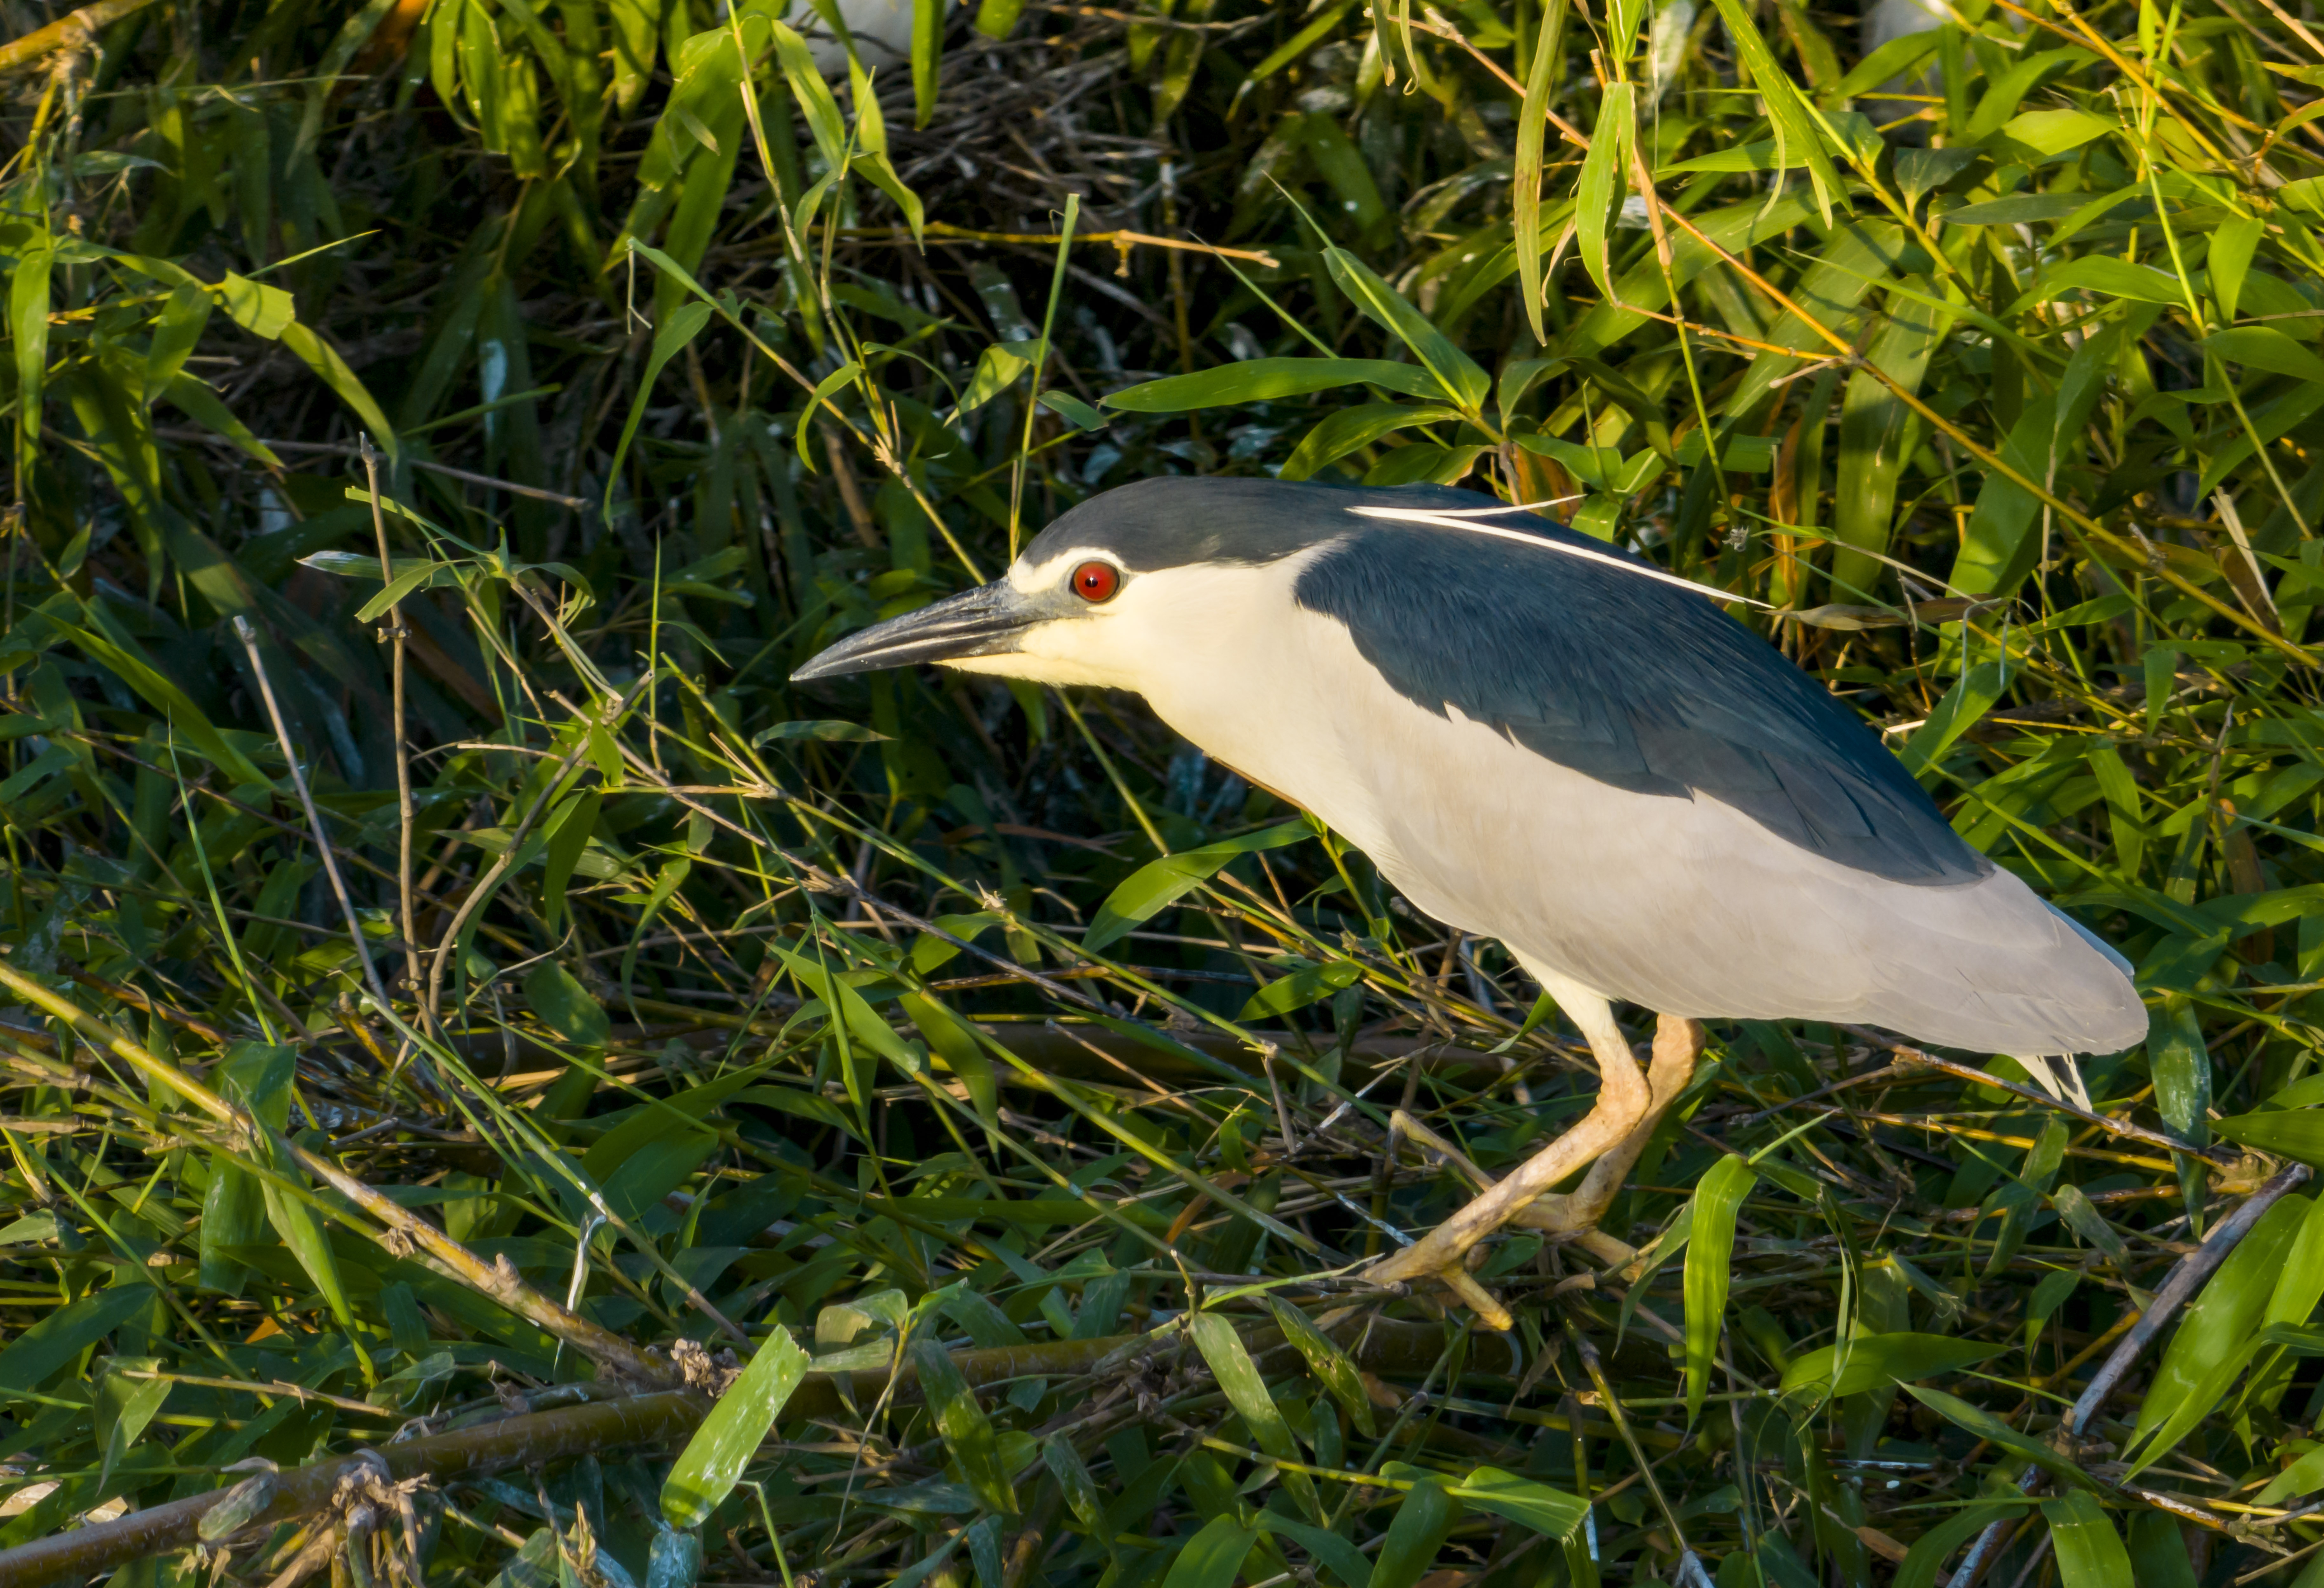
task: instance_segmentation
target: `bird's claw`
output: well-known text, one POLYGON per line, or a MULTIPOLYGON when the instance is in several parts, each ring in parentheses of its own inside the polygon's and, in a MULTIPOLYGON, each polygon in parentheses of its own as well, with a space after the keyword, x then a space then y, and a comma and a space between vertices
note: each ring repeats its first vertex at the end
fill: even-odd
POLYGON ((1637 1254, 1625 1243, 1595 1229, 1668 1109, 1691 1079, 1706 1037, 1701 1022, 1665 1016, 1660 1020, 1649 1073, 1642 1076, 1628 1056, 1600 1052, 1601 1073, 1609 1079, 1590 1113, 1504 1179, 1495 1181, 1446 1142, 1399 1113, 1393 1122, 1397 1131, 1421 1140, 1456 1163, 1481 1188, 1479 1195, 1420 1242, 1376 1263, 1364 1276, 1376 1283, 1427 1279, 1443 1286, 1491 1329, 1505 1330, 1515 1325, 1508 1307, 1469 1272, 1468 1261, 1485 1238, 1508 1223, 1569 1236, 1610 1267, 1631 1261, 1637 1254), (1572 1192, 1552 1196, 1547 1190, 1587 1164, 1591 1172, 1572 1192), (1626 1061, 1631 1066, 1626 1078, 1617 1066, 1626 1061))

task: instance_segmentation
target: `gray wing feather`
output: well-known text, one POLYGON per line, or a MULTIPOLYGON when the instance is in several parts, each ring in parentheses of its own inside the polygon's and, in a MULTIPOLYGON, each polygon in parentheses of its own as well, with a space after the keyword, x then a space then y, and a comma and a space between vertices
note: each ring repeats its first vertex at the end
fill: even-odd
MULTIPOLYGON (((1296 596, 1302 606, 1345 623, 1360 652, 1397 692, 1436 715, 1453 708, 1536 754, 1618 789, 1665 797, 1709 796, 1739 809, 1793 845, 1898 882, 1954 882, 1983 876, 1991 863, 1968 847, 1898 762, 1842 704, 1709 600, 1610 566, 1456 531, 1348 517, 1349 529, 1299 574, 1296 596)), ((1505 522, 1552 544, 1572 543, 1604 558, 1609 548, 1522 514, 1505 522)), ((1429 491, 1411 505, 1482 505, 1471 493, 1429 491)), ((1347 492, 1327 491, 1319 510, 1343 514, 1347 492)))

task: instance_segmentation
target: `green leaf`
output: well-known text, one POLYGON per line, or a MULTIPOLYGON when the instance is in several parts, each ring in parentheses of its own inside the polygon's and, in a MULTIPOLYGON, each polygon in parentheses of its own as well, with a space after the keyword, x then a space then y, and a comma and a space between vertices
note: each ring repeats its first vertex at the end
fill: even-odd
POLYGON ((2159 1114, 2174 1133, 2196 1147, 2206 1145, 2215 1131, 2244 1144, 2277 1151, 2261 1140, 2239 1139, 2223 1130, 2229 1121, 2211 1121, 2212 1064, 2197 1011, 2185 993, 2171 993, 2150 1014, 2150 1032, 2146 1046, 2159 1114))
POLYGON ((2061 154, 2116 130, 2114 121, 2069 107, 2031 111, 2021 114, 2005 125, 2001 132, 2009 139, 2034 149, 2043 155, 2061 154))
POLYGON ((2053 1187, 2050 1197, 2061 1220, 2083 1241, 2102 1251, 2120 1268, 2127 1261, 2127 1249, 2120 1235, 2079 1186, 2068 1183, 2053 1187))
POLYGON ((714 313, 712 306, 696 299, 674 309, 656 330, 651 349, 608 468, 604 513, 611 518, 613 485, 620 476, 622 463, 641 421, 659 374, 669 362, 700 333, 714 313))
POLYGON ((2324 361, 2278 329, 2266 326, 2246 326, 2221 331, 2203 338, 2200 345, 2222 361, 2310 382, 2324 382, 2324 361))
POLYGON ((1607 300, 1616 298, 1608 246, 1609 229, 1626 192, 1631 143, 1635 134, 1635 86, 1626 82, 1607 84, 1578 182, 1575 217, 1577 250, 1587 272, 1607 300))
POLYGON ((1692 1221, 1683 1273, 1687 1416, 1691 1426, 1708 1393, 1710 1371, 1715 1357, 1728 1298, 1730 1260, 1737 1213, 1756 1177, 1748 1162, 1731 1153, 1723 1156, 1699 1182, 1691 1201, 1692 1221))
POLYGON ((1359 1430, 1368 1437, 1375 1436, 1371 1405, 1358 1369, 1344 1352, 1316 1327, 1303 1310, 1269 1293, 1264 1299, 1286 1338, 1307 1362, 1311 1370, 1359 1430))
POLYGON ((29 249, 18 259, 10 279, 8 315, 17 376, 18 433, 21 462, 29 458, 29 449, 40 436, 42 392, 48 362, 49 320, 51 299, 52 250, 44 246, 29 249))
POLYGON ((712 1133, 699 1123, 715 1106, 742 1094, 764 1068, 764 1065, 733 1071, 712 1080, 643 1103, 591 1145, 580 1160, 585 1173, 600 1181, 607 1180, 632 1157, 660 1140, 696 1141, 709 1139, 712 1133))
POLYGON ((290 292, 229 272, 215 290, 231 318, 245 331, 268 341, 279 339, 286 327, 295 322, 295 303, 290 292))
POLYGON ((603 1007, 564 966, 552 959, 543 961, 528 974, 522 986, 527 1003, 539 1018, 566 1041, 584 1048, 602 1049, 610 1038, 610 1021, 603 1007))
POLYGON ((110 1358, 112 1367, 99 1378, 95 1398, 96 1423, 104 1435, 100 1482, 110 1477, 130 1448, 135 1445, 170 1395, 173 1383, 168 1377, 132 1378, 120 1370, 135 1363, 150 1370, 161 1364, 152 1359, 130 1359, 110 1358))
MULTIPOLYGON (((1965 205, 1943 212, 1942 218, 1950 225, 1974 226, 1999 225, 2009 226, 2059 220, 2076 215, 2094 202, 2086 193, 2023 193, 1965 205)), ((2112 196, 2116 201, 2132 197, 2133 189, 2112 196)))
MULTIPOLYGON (((1232 1325, 1218 1313, 1205 1312, 1194 1316, 1188 1326, 1192 1337, 1233 1409, 1242 1417, 1260 1449, 1277 1461, 1297 1462, 1302 1458, 1296 1439, 1232 1325)), ((1314 1520, 1322 1522, 1325 1515, 1311 1478, 1304 1472, 1282 1471, 1284 1483, 1314 1520)))
POLYGON ((911 71, 914 91, 916 128, 927 128, 935 113, 938 98, 938 76, 945 6, 945 0, 912 0, 911 71))
POLYGON ((824 999, 827 1007, 835 1002, 851 1035, 910 1075, 920 1071, 922 1060, 852 984, 834 974, 828 966, 777 944, 770 948, 792 969, 802 985, 824 999))
POLYGON ((1655 174, 1658 180, 1691 173, 1729 173, 1797 169, 1806 165, 1805 152, 1795 146, 1786 149, 1771 139, 1727 148, 1657 169, 1655 174))
POLYGON ((134 1280, 56 1308, 19 1332, 14 1339, 0 1354, 0 1399, 26 1397, 91 1346, 160 1299, 155 1291, 141 1280, 134 1280))
POLYGON ((1240 1022, 1271 1017, 1278 1018, 1318 1002, 1362 980, 1362 967, 1350 962, 1342 961, 1305 967, 1262 986, 1245 1002, 1235 1018, 1240 1022))
MULTIPOLYGON (((939 1343, 923 1334, 912 1342, 911 1356, 944 1444, 980 1502, 996 1513, 1014 1516, 1018 1509, 1015 1493, 1001 1461, 994 1432, 974 1393, 939 1343)), ((1233 1565, 1239 1565, 1242 1556, 1237 1554, 1233 1565)))
POLYGON ((1378 385, 1415 397, 1441 398, 1445 394, 1426 370, 1413 365, 1370 359, 1262 357, 1185 375, 1167 377, 1131 386, 1102 398, 1102 406, 1139 412, 1169 413, 1240 405, 1361 384, 1378 385))
POLYGON ((2310 1200, 2308 1210, 2283 1260, 2283 1266, 2266 1309, 2264 1324, 2304 1325, 2311 1316, 2319 1298, 2324 1298, 2324 1198, 2310 1200))
POLYGON ((2262 1507, 2273 1506, 2310 1494, 2324 1487, 2324 1445, 2320 1445, 2303 1454, 2268 1482, 2257 1494, 2251 1497, 2248 1503, 2262 1507))
POLYGON ((1775 56, 1757 25, 1750 8, 1740 0, 1715 0, 1738 60, 1749 69, 1750 81, 1758 89, 1785 159, 1795 151, 1804 155, 1818 208, 1827 229, 1834 223, 1834 208, 1844 200, 1844 190, 1826 152, 1820 123, 1821 115, 1809 106, 1775 56))
POLYGON ((1111 1543, 1113 1532, 1105 1519, 1105 1507, 1091 1472, 1070 1440, 1060 1435, 1050 1435, 1042 1440, 1043 1463, 1051 1475, 1055 1478, 1071 1512, 1101 1542, 1111 1543))
POLYGON ((891 737, 865 725, 836 720, 801 720, 777 724, 755 734, 751 742, 753 748, 778 742, 815 741, 835 743, 885 743, 891 737))
POLYGON ((826 166, 836 166, 844 160, 847 137, 842 115, 810 48, 800 35, 780 21, 770 22, 778 62, 807 124, 818 152, 826 166))
POLYGON ((1240 1526, 1231 1514, 1222 1514, 1213 1519, 1181 1547, 1172 1561, 1161 1588, 1231 1588, 1258 1536, 1256 1529, 1240 1526))
POLYGON ((294 322, 281 328, 280 341, 311 369, 355 413, 377 441, 392 465, 399 457, 399 440, 383 411, 339 353, 310 327, 294 322))
MULTIPOLYGON (((353 1316, 338 1272, 337 1261, 321 1223, 309 1205, 289 1190, 269 1179, 261 1187, 269 1222, 313 1283, 335 1317, 342 1325, 352 1322, 353 1316)), ((288 1178, 304 1179, 293 1162, 277 1146, 273 1152, 275 1170, 288 1178)))
POLYGON ((1958 1511, 1915 1539, 1899 1565, 1892 1588, 1935 1588, 1944 1564, 1953 1553, 1993 1522, 2014 1515, 2018 1507, 2004 1504, 1978 1504, 1958 1511))
POLYGON ((1119 885, 1100 908, 1083 939, 1083 948, 1093 953, 1102 951, 1209 878, 1238 856, 1254 851, 1285 846, 1313 836, 1313 829, 1303 821, 1285 824, 1148 863, 1119 885))
POLYGON ((2130 1560, 2107 1513, 2092 1495, 2078 1491, 2044 1502, 2042 1508, 2049 1527, 2061 1588, 2135 1588, 2130 1560))
MULTIPOLYGON (((360 608, 355 620, 359 623, 372 623, 419 590, 457 583, 457 565, 447 562, 400 560, 392 565, 397 570, 395 577, 360 608)), ((376 559, 371 560, 371 577, 377 577, 376 559)))
POLYGON ((2141 1509, 2130 1520, 2129 1548, 2137 1583, 2143 1588, 2200 1588, 2178 1520, 2163 1510, 2141 1509))
POLYGON ((2201 1421, 2226 1394, 2247 1362, 2253 1335, 2263 1327, 2287 1254, 2310 1214, 2310 1199, 2292 1194, 2271 1206, 2187 1307, 2138 1408, 2135 1436, 2126 1446, 2135 1453, 2131 1477, 2163 1457, 2201 1421))
POLYGON ((911 1019, 934 1054, 959 1077, 970 1094, 970 1101, 988 1130, 998 1131, 997 1085, 991 1061, 973 1032, 949 1010, 932 999, 907 992, 898 1001, 907 1016, 911 1019))
POLYGON ((2266 223, 2261 217, 2239 217, 2224 224, 2214 233, 2205 261, 2210 287, 2222 321, 2232 322, 2237 313, 2243 285, 2258 246, 2265 235, 2266 223))
POLYGON ((1287 480, 1307 480, 1327 465, 1391 433, 1415 426, 1444 422, 1460 422, 1464 417, 1458 410, 1439 405, 1414 405, 1384 402, 1358 405, 1329 415, 1302 438, 1277 475, 1287 480))
POLYGON ((2099 254, 2079 258, 2043 272, 2036 287, 2024 293, 2008 308, 2008 317, 2014 319, 2040 304, 2054 300, 2074 289, 2133 301, 2174 306, 2185 304, 2187 296, 2177 276, 2152 267, 2099 254))
POLYGON ((1413 1588, 1433 1565, 1438 1551, 1463 1510, 1460 1503, 1452 1498, 1443 1475, 1402 1463, 1389 1462, 1381 1468, 1382 1476, 1413 1482, 1392 1519, 1373 1565, 1369 1588, 1413 1588))
POLYGON ((1923 30, 1887 42, 1868 55, 1841 79, 1835 91, 1835 98, 1854 98, 1910 73, 1939 48, 1939 41, 1935 30, 1923 30))
POLYGON ((1086 433, 1102 429, 1111 422, 1111 418, 1093 408, 1078 397, 1060 390, 1041 392, 1037 401, 1039 406, 1057 414, 1086 433))
POLYGON ((2078 1465, 2045 1442, 2018 1432, 1990 1413, 1945 1392, 1907 1382, 1903 1387, 1910 1394, 1941 1416, 1976 1436, 2079 1487, 2089 1488, 2096 1482, 2078 1465))
POLYGON ((270 786, 272 781, 213 725, 183 688, 125 646, 93 631, 78 626, 59 614, 44 614, 46 621, 73 642, 82 651, 114 673, 162 716, 175 732, 235 782, 270 786))
POLYGON ((2007 1348, 1999 1344, 1921 1333, 1858 1334, 1846 1345, 1844 1362, 1840 1345, 1825 1346, 1795 1358, 1782 1378, 1782 1392, 1811 1390, 1820 1396, 1836 1398, 1860 1393, 1893 1381, 1915 1380, 1954 1371, 1985 1360, 2007 1348))
POLYGON ((1033 365, 1038 344, 1038 337, 990 344, 981 354, 966 391, 962 395, 954 414, 957 417, 972 413, 1010 388, 1033 365))
POLYGON ((1513 174, 1512 206, 1516 262, 1521 302, 1536 342, 1548 342, 1543 318, 1543 290, 1541 203, 1548 111, 1558 87, 1555 78, 1566 13, 1564 5, 1547 6, 1538 23, 1535 51, 1519 107, 1513 174))
POLYGON ((0 1246, 51 1241, 58 1238, 59 1225, 55 1213, 43 1211, 27 1214, 0 1227, 0 1246))
POLYGON ((1572 1537, 1590 1514, 1590 1505, 1575 1496, 1533 1479, 1524 1478, 1492 1466, 1478 1467, 1448 1491, 1466 1507, 1496 1514, 1553 1539, 1563 1540, 1572 1537))
POLYGON ((603 796, 596 789, 588 789, 568 795, 547 824, 541 891, 544 920, 551 933, 557 931, 565 913, 567 891, 572 874, 580 863, 597 825, 603 796))
POLYGON ((784 1328, 776 1327, 738 1378, 719 1399, 679 1454, 663 1485, 660 1503, 663 1519, 675 1529, 698 1528, 731 1491, 810 1365, 810 1358, 784 1328))
MULTIPOLYGON (((236 419, 209 386, 180 371, 158 383, 164 396, 193 420, 229 439, 243 453, 271 467, 282 468, 281 461, 240 420, 236 419)), ((372 560, 372 576, 377 577, 376 559, 372 560)))
POLYGON ((1325 263, 1333 281, 1367 316, 1398 337, 1435 379, 1442 396, 1451 400, 1471 416, 1480 416, 1491 389, 1490 376, 1430 321, 1355 255, 1339 247, 1325 249, 1325 263))
POLYGON ((1258 1511, 1255 1520, 1269 1533, 1289 1538, 1338 1578, 1344 1588, 1369 1588, 1373 1564, 1352 1542, 1334 1532, 1293 1520, 1269 1509, 1258 1511))

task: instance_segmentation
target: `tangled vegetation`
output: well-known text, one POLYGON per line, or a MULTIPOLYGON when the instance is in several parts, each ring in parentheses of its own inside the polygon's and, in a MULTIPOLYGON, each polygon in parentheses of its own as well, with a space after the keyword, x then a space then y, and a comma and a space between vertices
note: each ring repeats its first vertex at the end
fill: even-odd
POLYGON ((1521 1588, 1547 1583, 2324 1583, 2324 1204, 2296 1186, 2324 1154, 2318 604, 2324 599, 2324 38, 2284 0, 1967 0, 1925 32, 1795 0, 1051 3, 784 7, 761 0, 106 0, 69 17, 10 0, 1 236, 9 432, 0 623, 0 1582, 685 1585, 1521 1588), (1127 698, 900 672, 795 688, 789 670, 838 635, 994 574, 1029 532, 1103 487, 1159 474, 1261 473, 1494 490, 1736 595, 1738 614, 1865 712, 1969 839, 2123 948, 2153 1014, 2143 1048, 2083 1063, 2089 1108, 2053 1102, 2009 1058, 1917 1054, 1855 1029, 1729 1021, 1594 1242, 1502 1237, 1476 1272, 1516 1326, 1360 1278, 1587 1107, 1588 1053, 1499 949, 1420 918, 1332 834, 1179 743, 1127 698))

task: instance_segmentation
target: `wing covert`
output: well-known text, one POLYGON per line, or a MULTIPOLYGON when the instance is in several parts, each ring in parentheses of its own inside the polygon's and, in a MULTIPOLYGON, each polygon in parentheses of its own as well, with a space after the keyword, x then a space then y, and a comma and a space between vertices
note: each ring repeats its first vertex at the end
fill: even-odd
MULTIPOLYGON (((1849 867, 1894 881, 1940 885, 1987 875, 1993 864, 1968 846, 1897 761, 1844 705, 1710 600, 1602 564, 1456 530, 1351 516, 1349 528, 1300 571, 1296 594, 1302 605, 1345 623, 1359 651, 1399 693, 1440 716, 1456 710, 1545 758, 1619 789, 1676 798, 1698 795, 1728 804, 1787 841, 1849 867)), ((1326 492, 1318 510, 1366 499, 1434 509, 1490 504, 1472 493, 1430 489, 1410 493, 1326 492)), ((1609 548, 1524 514, 1494 521, 1605 555, 1609 548)))

